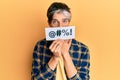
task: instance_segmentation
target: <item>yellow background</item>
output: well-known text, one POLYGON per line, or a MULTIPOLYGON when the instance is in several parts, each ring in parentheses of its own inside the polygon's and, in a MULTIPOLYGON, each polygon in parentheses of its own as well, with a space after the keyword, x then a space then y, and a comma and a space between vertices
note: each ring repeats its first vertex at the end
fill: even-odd
POLYGON ((0 0, 0 80, 30 80, 30 76, 32 59, 32 54, 35 43, 39 40, 44 38, 45 37, 44 32, 44 27, 48 26, 47 21, 46 12, 49 5, 54 1, 62 1, 67 3, 71 8, 72 14, 72 18, 71 25, 77 26, 76 27, 76 39, 84 43, 89 46, 91 59, 91 68, 90 70, 91 80, 120 80, 120 27, 120 0, 65 0, 14 0, 0 0))

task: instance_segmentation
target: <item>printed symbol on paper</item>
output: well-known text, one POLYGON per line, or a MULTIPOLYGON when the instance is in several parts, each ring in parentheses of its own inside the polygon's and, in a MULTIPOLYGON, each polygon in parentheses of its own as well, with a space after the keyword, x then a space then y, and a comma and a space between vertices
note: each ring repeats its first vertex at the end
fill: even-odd
POLYGON ((56 34, 57 32, 57 36, 60 36, 61 34, 61 30, 57 30, 56 34))
POLYGON ((49 37, 52 38, 54 38, 56 34, 54 31, 50 31, 49 33, 49 37))
POLYGON ((62 33, 65 35, 63 36, 67 36, 72 35, 72 29, 70 29, 70 32, 67 28, 66 30, 64 29, 63 28, 62 33))
POLYGON ((72 35, 72 29, 70 29, 70 35, 72 35))

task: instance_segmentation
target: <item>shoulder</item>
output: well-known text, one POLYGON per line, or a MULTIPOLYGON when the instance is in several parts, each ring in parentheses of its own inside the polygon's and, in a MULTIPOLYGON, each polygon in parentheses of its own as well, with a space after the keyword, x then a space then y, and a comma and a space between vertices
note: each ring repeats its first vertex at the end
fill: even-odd
POLYGON ((46 41, 45 37, 44 39, 42 39, 38 41, 37 40, 36 46, 43 47, 45 47, 45 45, 47 49, 48 48, 52 42, 53 41, 46 41))
POLYGON ((87 51, 88 53, 89 50, 87 45, 81 42, 74 39, 72 39, 72 44, 75 48, 76 45, 79 49, 81 49, 82 52, 86 52, 87 51))
POLYGON ((38 41, 37 41, 36 45, 45 45, 46 43, 46 39, 42 39, 38 41))

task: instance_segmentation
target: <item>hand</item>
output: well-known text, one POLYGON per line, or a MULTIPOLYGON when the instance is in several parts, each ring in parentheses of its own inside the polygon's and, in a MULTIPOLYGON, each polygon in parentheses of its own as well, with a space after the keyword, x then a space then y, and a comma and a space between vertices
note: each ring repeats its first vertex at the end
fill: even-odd
POLYGON ((64 41, 61 48, 61 52, 63 57, 65 57, 68 53, 69 55, 69 49, 71 45, 71 41, 73 40, 64 40, 64 41))
POLYGON ((64 41, 59 39, 54 41, 53 42, 50 46, 49 48, 53 54, 55 58, 56 57, 60 57, 61 55, 61 51, 62 45, 64 41))

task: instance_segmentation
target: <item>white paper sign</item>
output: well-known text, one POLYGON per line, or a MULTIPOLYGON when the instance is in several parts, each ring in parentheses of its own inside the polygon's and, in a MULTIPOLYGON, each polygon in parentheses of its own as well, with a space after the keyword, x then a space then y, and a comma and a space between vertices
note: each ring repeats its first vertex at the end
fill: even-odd
POLYGON ((46 38, 46 40, 50 40, 63 39, 71 39, 75 38, 75 26, 69 26, 67 27, 63 27, 49 28, 45 28, 46 38))

